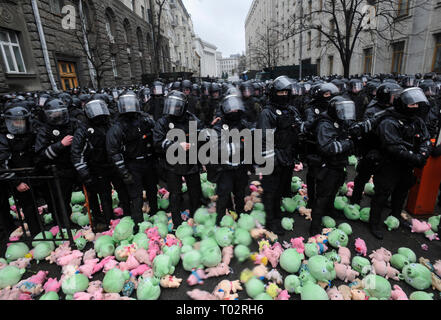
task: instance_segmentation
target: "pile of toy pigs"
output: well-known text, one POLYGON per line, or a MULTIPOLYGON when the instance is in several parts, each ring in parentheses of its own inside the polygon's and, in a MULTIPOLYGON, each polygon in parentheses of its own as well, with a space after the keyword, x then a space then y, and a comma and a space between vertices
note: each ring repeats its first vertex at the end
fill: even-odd
MULTIPOLYGON (((161 290, 187 287, 186 294, 194 300, 238 300, 240 291, 244 291, 249 298, 259 300, 392 300, 433 300, 433 294, 424 291, 431 288, 441 291, 441 261, 432 262, 423 258, 418 259, 413 251, 404 247, 395 252, 391 252, 384 248, 368 248, 365 242, 358 238, 351 244, 349 240, 353 230, 347 222, 337 226, 331 217, 324 217, 322 233, 308 239, 298 237, 280 244, 276 235, 265 228, 266 217, 260 196, 263 191, 259 182, 253 182, 250 187, 252 194, 245 200, 252 213, 238 215, 234 213, 225 216, 217 227, 215 208, 201 208, 174 230, 166 211, 160 211, 153 216, 145 215, 145 221, 138 225, 139 232, 134 234, 135 224, 129 216, 112 221, 109 230, 103 233, 95 233, 87 226, 73 232, 76 249, 70 248, 69 243, 61 240, 68 233, 55 227, 36 236, 32 242, 32 249, 23 243, 10 243, 4 259, 0 259, 0 300, 57 300, 63 298, 67 300, 155 300, 161 298, 161 290), (32 263, 55 264, 60 268, 60 278, 48 278, 48 271, 40 271, 27 279, 22 279, 32 263), (230 264, 235 258, 239 263, 254 262, 254 268, 234 272, 239 278, 233 281, 224 279, 232 274, 230 264), (210 278, 219 278, 218 284, 209 292, 197 288, 210 278), (392 286, 389 280, 402 281, 416 290, 408 297, 399 285, 392 286), (186 280, 174 276, 177 268, 182 268, 189 274, 186 280), (98 273, 104 273, 103 281, 92 281, 98 273), (258 251, 251 253, 250 246, 258 244, 258 251), (351 256, 350 246, 355 248, 356 256, 351 256), (338 280, 346 284, 339 286, 333 284, 338 280), (54 242, 42 241, 43 237, 54 242)), ((300 183, 297 198, 285 201, 287 215, 297 211, 309 219, 311 214, 302 205, 307 192, 306 187, 300 183)), ((286 217, 282 223, 284 228, 292 231, 294 227, 294 218, 286 217)), ((162 189, 161 200, 167 194, 162 189)), ((214 197, 208 192, 207 197, 214 197)))

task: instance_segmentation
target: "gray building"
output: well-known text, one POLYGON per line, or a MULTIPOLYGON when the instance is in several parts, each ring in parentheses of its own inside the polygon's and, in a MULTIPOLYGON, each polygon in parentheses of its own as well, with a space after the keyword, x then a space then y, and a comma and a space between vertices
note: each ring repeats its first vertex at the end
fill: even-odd
MULTIPOLYGON (((79 86, 93 87, 99 85, 103 87, 141 83, 141 75, 152 71, 152 38, 151 11, 147 0, 122 1, 118 0, 3 0, 0 5, 0 43, 2 57, 0 61, 0 92, 58 89, 63 90, 79 86), (93 57, 94 64, 87 57, 93 57)), ((163 48, 165 52, 170 52, 169 48, 163 48)))
MULTIPOLYGON (((389 12, 395 12, 394 25, 395 31, 391 32, 384 20, 380 17, 369 22, 358 38, 350 64, 350 74, 375 73, 424 73, 433 71, 441 73, 441 1, 437 0, 394 0, 394 9, 389 12), (370 27, 376 30, 382 30, 387 37, 381 37, 369 31, 370 27)), ((251 58, 253 54, 250 50, 255 42, 258 34, 264 34, 266 26, 276 26, 280 30, 292 25, 292 18, 297 21, 301 15, 305 16, 312 12, 320 11, 329 4, 329 0, 253 0, 245 24, 247 58, 247 67, 252 70, 258 69, 258 65, 251 58)), ((319 31, 315 29, 297 33, 286 39, 282 39, 277 43, 276 66, 298 65, 302 63, 317 64, 318 75, 343 74, 344 70, 339 54, 335 47, 329 44, 319 31)), ((317 23, 325 30, 331 31, 335 26, 328 14, 315 13, 306 23, 317 23)), ((362 7, 373 12, 379 8, 373 6, 366 0, 362 7)), ((380 6, 384 4, 380 0, 380 6)))

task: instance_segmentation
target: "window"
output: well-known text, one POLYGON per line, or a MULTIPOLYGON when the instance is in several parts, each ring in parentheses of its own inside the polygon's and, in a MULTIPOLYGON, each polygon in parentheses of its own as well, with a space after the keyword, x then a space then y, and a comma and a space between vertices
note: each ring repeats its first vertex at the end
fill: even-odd
POLYGON ((316 61, 317 69, 317 75, 320 76, 321 74, 321 59, 317 59, 316 61))
POLYGON ((1 50, 6 67, 8 73, 26 73, 26 70, 21 49, 19 42, 19 38, 18 33, 14 31, 0 30, 0 42, 1 50))
POLYGON ((329 56, 329 75, 332 75, 333 74, 333 70, 334 58, 333 56, 329 56))
POLYGON ((311 50, 311 40, 312 42, 311 37, 311 32, 310 30, 307 34, 307 50, 311 50))
POLYGON ((392 69, 391 72, 394 73, 402 73, 402 66, 403 62, 404 50, 405 42, 403 41, 392 45, 393 47, 392 65, 392 69))
POLYGON ((141 6, 141 11, 143 20, 147 19, 146 18, 145 10, 144 6, 141 6))
POLYGON ((438 34, 436 37, 435 50, 433 62, 432 71, 434 72, 441 73, 441 34, 438 34))
POLYGON ((115 43, 115 40, 113 34, 114 32, 112 20, 108 14, 106 14, 106 19, 105 23, 107 35, 110 42, 111 43, 115 43))
POLYGON ((409 0, 398 0, 398 6, 397 15, 398 17, 407 16, 409 13, 409 0))
POLYGON ((371 48, 369 48, 364 50, 364 73, 370 73, 372 72, 373 58, 373 49, 371 48))
POLYGON ((64 1, 62 0, 50 0, 49 5, 50 3, 50 8, 52 13, 56 14, 61 15, 61 11, 64 5, 64 1))
POLYGON ((111 58, 111 61, 113 73, 115 78, 118 77, 118 73, 116 61, 116 57, 114 54, 111 58))
POLYGON ((135 0, 132 0, 131 4, 132 8, 132 11, 135 11, 136 7, 136 3, 135 0))

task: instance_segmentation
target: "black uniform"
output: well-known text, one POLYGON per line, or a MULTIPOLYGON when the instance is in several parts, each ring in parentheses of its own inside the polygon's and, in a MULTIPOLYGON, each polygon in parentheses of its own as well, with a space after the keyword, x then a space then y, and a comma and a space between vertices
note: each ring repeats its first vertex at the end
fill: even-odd
POLYGON ((150 213, 154 214, 158 211, 157 202, 157 191, 158 179, 156 169, 156 157, 153 144, 153 133, 154 121, 145 114, 134 113, 121 115, 118 120, 107 133, 107 151, 117 169, 127 186, 129 196, 131 203, 131 215, 136 224, 143 221, 143 190, 145 190, 149 204, 151 209, 150 213))
POLYGON ((262 130, 264 146, 263 156, 266 158, 274 158, 274 172, 270 175, 263 176, 262 186, 264 190, 263 201, 267 215, 269 224, 277 232, 282 233, 280 222, 282 217, 280 206, 282 198, 286 195, 287 190, 289 190, 294 167, 295 151, 297 131, 294 127, 296 123, 295 119, 299 116, 293 107, 286 107, 282 109, 275 105, 270 104, 261 112, 258 122, 257 128, 262 130), (266 131, 275 129, 274 144, 274 148, 272 151, 266 144, 266 131))
POLYGON ((115 167, 108 156, 106 148, 106 136, 110 127, 109 123, 98 124, 88 121, 84 125, 80 126, 75 132, 73 141, 71 154, 72 162, 77 171, 81 181, 86 187, 89 194, 90 205, 93 217, 96 222, 109 225, 112 218, 113 220, 112 197, 112 185, 114 186, 119 196, 120 204, 127 216, 130 211, 130 207, 127 190, 115 167), (99 196, 102 209, 102 215, 99 204, 96 197, 99 196))
POLYGON ((381 144, 380 150, 383 155, 383 160, 375 174, 374 178, 375 190, 375 195, 372 201, 370 219, 370 224, 372 228, 378 228, 381 222, 381 214, 389 197, 392 196, 392 210, 391 214, 399 219, 409 189, 415 184, 416 179, 413 173, 414 168, 423 168, 431 151, 430 139, 425 123, 418 117, 408 117, 393 110, 390 115, 385 117, 378 126, 377 133, 380 138, 381 144))
MULTIPOLYGON (((62 197, 67 214, 70 216, 71 212, 70 202, 74 186, 78 181, 76 171, 71 161, 71 146, 64 146, 61 142, 65 136, 73 136, 80 124, 76 119, 71 119, 66 125, 54 126, 44 123, 40 123, 37 130, 36 140, 35 144, 36 162, 37 166, 43 168, 49 165, 55 165, 60 181, 62 197)), ((62 213, 61 208, 57 200, 55 206, 52 202, 50 195, 46 193, 46 201, 49 206, 49 210, 53 212, 55 207, 57 213, 62 213)), ((44 170, 49 175, 53 174, 50 171, 44 170)), ((64 222, 59 215, 62 225, 64 222)))
POLYGON ((187 136, 187 142, 189 142, 188 138, 189 130, 189 122, 194 120, 197 124, 197 130, 202 130, 202 124, 198 118, 193 114, 186 112, 180 117, 175 117, 167 115, 163 117, 156 123, 153 134, 154 134, 153 140, 156 149, 160 155, 160 162, 164 167, 168 190, 170 193, 170 206, 169 210, 172 214, 174 225, 177 227, 183 222, 180 214, 180 206, 182 183, 182 177, 184 177, 187 185, 190 198, 190 202, 191 206, 190 210, 192 214, 200 207, 201 203, 202 193, 199 174, 200 169, 199 164, 189 164, 189 154, 187 151, 187 164, 169 164, 166 158, 167 150, 172 146, 177 144, 178 138, 176 137, 174 142, 167 139, 168 130, 177 129, 183 130, 187 136))
POLYGON ((151 115, 155 121, 157 121, 162 117, 164 102, 164 97, 162 96, 158 96, 152 95, 152 96, 148 103, 147 104, 147 113, 151 115))

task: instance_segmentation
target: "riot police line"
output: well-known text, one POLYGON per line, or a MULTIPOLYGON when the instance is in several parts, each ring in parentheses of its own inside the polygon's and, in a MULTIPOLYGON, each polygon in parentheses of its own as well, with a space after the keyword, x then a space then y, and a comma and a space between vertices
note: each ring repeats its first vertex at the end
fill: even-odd
MULTIPOLYGON (((136 224, 143 221, 144 191, 152 214, 158 211, 156 196, 159 184, 164 184, 170 193, 170 211, 175 228, 183 222, 181 189, 183 178, 188 186, 190 215, 206 203, 202 196, 199 174, 207 170, 209 180, 216 183, 218 224, 228 209, 243 213, 246 188, 250 178, 258 168, 257 164, 244 163, 244 141, 236 148, 230 148, 230 160, 216 165, 195 163, 171 164, 166 159, 167 150, 178 147, 188 153, 193 146, 189 142, 168 139, 169 131, 178 129, 189 135, 190 123, 196 123, 196 131, 210 128, 218 133, 214 139, 220 139, 223 131, 254 129, 262 131, 262 158, 273 160, 274 170, 260 178, 264 192, 262 198, 270 230, 282 235, 280 203, 282 199, 291 195, 290 184, 295 164, 301 161, 307 166, 308 208, 312 210, 311 236, 320 233, 321 217, 332 214, 335 195, 345 180, 349 156, 355 154, 360 158, 351 204, 360 204, 366 182, 374 176, 376 195, 372 198, 370 228, 375 237, 382 239, 381 214, 391 196, 391 214, 404 222, 400 215, 409 190, 415 182, 413 169, 424 167, 430 155, 439 156, 441 150, 430 139, 439 140, 441 77, 432 73, 423 75, 365 75, 345 79, 339 76, 298 80, 283 76, 265 83, 255 81, 192 83, 188 80, 166 84, 158 80, 147 86, 134 86, 126 88, 110 88, 99 91, 77 88, 67 92, 18 93, 3 95, 1 103, 2 119, 0 126, 0 170, 35 168, 35 175, 50 175, 48 167, 55 166, 60 185, 59 196, 61 201, 51 201, 43 191, 39 196, 52 212, 61 212, 64 206, 68 217, 71 212, 70 202, 72 192, 84 186, 87 191, 95 231, 105 231, 113 217, 111 193, 116 189, 124 213, 131 216, 136 224), (266 131, 274 132, 273 141, 266 141, 266 131)), ((11 192, 18 200, 32 236, 41 231, 29 192, 40 188, 37 183, 21 181, 12 170, 0 173, 0 206, 1 226, 6 239, 15 227, 7 205, 11 192)), ((206 143, 213 143, 208 136, 206 143)))

